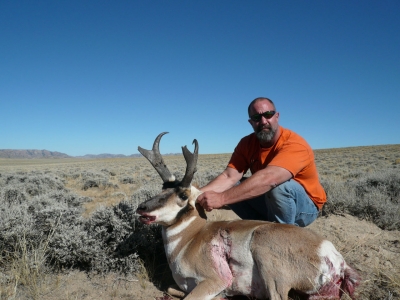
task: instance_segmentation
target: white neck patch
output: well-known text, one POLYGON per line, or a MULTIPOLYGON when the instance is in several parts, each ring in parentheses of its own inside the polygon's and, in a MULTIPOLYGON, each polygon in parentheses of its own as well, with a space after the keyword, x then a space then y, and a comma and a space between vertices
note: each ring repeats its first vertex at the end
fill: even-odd
POLYGON ((197 217, 193 216, 186 220, 185 220, 180 224, 171 229, 163 227, 163 232, 162 230, 163 235, 166 254, 168 257, 172 254, 182 238, 181 236, 177 237, 174 241, 169 241, 171 238, 178 235, 190 225, 196 218, 197 217))
POLYGON ((167 228, 166 231, 166 238, 170 238, 178 234, 187 228, 196 218, 197 217, 193 216, 185 220, 180 224, 170 229, 171 228, 167 228))

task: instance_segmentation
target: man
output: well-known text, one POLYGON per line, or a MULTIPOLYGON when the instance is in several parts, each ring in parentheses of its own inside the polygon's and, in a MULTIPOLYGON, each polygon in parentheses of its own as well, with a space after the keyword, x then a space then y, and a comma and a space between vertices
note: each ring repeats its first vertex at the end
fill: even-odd
POLYGON ((308 225, 316 219, 321 208, 326 201, 326 194, 319 181, 313 151, 305 140, 294 132, 284 128, 278 124, 279 115, 272 100, 261 97, 253 100, 248 107, 249 122, 254 129, 253 133, 241 139, 234 152, 226 169, 212 181, 201 189, 203 192, 196 201, 207 211, 227 205, 242 219, 264 220, 282 223, 293 224, 303 227, 308 225), (245 180, 240 180, 249 168, 253 175, 245 180))

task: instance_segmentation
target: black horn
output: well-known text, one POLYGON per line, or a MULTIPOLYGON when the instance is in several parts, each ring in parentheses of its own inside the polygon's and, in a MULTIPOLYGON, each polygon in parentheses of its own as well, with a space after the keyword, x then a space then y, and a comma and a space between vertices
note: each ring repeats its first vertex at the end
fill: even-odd
POLYGON ((171 174, 166 165, 164 162, 159 150, 159 144, 162 136, 168 133, 169 132, 163 132, 158 135, 155 140, 153 146, 152 150, 148 150, 144 149, 139 146, 138 150, 142 155, 148 159, 148 160, 160 175, 164 183, 169 182, 174 182, 175 180, 175 176, 171 174))
POLYGON ((194 139, 192 144, 195 144, 195 148, 193 153, 192 153, 188 150, 186 146, 182 147, 182 151, 187 164, 186 171, 184 177, 181 182, 181 186, 186 188, 190 186, 195 172, 197 171, 196 169, 198 154, 198 143, 196 139, 194 139))

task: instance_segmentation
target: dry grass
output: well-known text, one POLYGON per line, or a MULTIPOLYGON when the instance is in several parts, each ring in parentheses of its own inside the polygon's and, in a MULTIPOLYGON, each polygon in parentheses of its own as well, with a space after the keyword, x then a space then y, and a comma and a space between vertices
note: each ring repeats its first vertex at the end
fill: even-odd
POLYGON ((27 241, 26 236, 22 236, 18 242, 16 251, 3 257, 2 265, 8 265, 3 274, 5 280, 1 281, 2 285, 0 287, 0 299, 19 299, 20 293, 21 291, 17 288, 22 286, 24 290, 23 294, 27 296, 31 299, 37 300, 42 299, 51 292, 59 287, 60 282, 58 276, 52 273, 45 263, 47 254, 48 244, 48 239, 39 242, 38 246, 33 247, 31 242, 27 241))

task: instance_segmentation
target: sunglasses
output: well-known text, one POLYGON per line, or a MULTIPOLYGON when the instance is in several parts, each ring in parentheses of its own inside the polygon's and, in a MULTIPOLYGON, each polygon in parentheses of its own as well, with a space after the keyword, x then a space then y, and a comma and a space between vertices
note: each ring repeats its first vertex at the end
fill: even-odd
POLYGON ((273 117, 275 115, 276 111, 268 111, 264 112, 260 114, 255 114, 251 116, 250 117, 251 120, 255 122, 259 122, 261 119, 263 117, 267 119, 269 119, 273 117))

